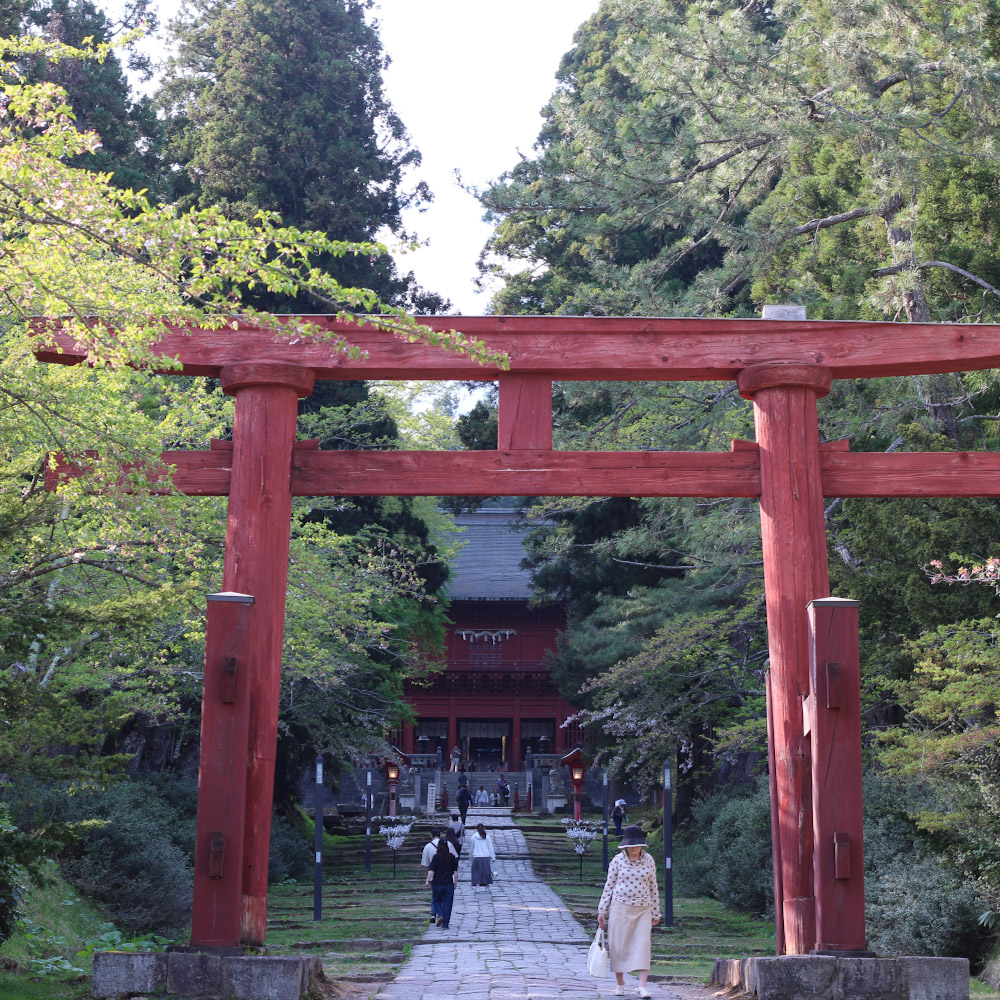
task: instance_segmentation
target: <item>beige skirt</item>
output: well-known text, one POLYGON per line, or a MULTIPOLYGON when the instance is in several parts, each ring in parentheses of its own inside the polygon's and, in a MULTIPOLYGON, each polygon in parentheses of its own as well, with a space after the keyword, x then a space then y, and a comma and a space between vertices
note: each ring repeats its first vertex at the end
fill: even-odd
POLYGON ((607 941, 611 972, 616 973, 651 969, 651 954, 652 909, 649 905, 641 906, 612 901, 609 912, 607 941))

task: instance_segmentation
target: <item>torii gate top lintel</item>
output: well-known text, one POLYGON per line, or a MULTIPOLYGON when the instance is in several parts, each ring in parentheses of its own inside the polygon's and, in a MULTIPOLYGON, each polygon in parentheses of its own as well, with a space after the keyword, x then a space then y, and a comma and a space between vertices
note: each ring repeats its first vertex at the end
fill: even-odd
MULTIPOLYGON (((308 321, 359 348, 364 356, 353 359, 319 339, 293 342, 252 326, 215 330, 173 328, 156 346, 157 354, 180 359, 183 374, 217 377, 229 365, 260 359, 277 359, 309 368, 317 379, 451 379, 494 380, 503 375, 544 374, 554 379, 620 381, 643 380, 686 381, 733 380, 746 368, 762 364, 817 365, 828 368, 834 379, 929 374, 1000 367, 1000 326, 990 325, 791 320, 585 317, 545 316, 419 317, 421 323, 439 332, 455 329, 510 357, 509 374, 479 363, 462 354, 426 344, 406 342, 385 331, 315 316, 308 321)), ((37 351, 40 360, 69 364, 85 360, 86 353, 68 337, 56 335, 51 345, 37 351)))

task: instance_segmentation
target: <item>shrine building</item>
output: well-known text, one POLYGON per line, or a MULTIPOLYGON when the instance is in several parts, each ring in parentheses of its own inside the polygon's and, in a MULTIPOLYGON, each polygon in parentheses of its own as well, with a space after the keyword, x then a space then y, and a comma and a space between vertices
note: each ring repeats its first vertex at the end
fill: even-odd
POLYGON ((525 556, 524 537, 528 529, 510 509, 482 509, 455 517, 464 543, 452 565, 449 588, 451 622, 446 633, 446 668, 421 683, 409 683, 405 697, 416 713, 416 723, 403 728, 398 745, 405 752, 432 753, 440 748, 447 767, 454 747, 459 746, 463 765, 521 770, 525 752, 565 753, 582 739, 579 725, 562 726, 573 710, 552 684, 545 660, 565 625, 565 613, 557 603, 531 606, 530 573, 519 565, 525 556))

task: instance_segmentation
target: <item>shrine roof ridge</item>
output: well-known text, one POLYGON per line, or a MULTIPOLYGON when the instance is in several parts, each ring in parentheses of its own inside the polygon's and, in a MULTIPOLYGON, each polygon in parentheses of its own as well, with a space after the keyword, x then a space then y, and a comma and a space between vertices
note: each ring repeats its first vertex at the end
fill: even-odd
MULTIPOLYGON (((731 380, 748 367, 765 364, 810 365, 829 369, 833 379, 940 373, 1000 367, 1000 325, 954 324, 915 324, 869 321, 826 320, 716 319, 667 317, 468 316, 418 317, 420 323, 439 332, 454 329, 509 357, 511 376, 536 373, 563 380, 643 380, 686 381, 731 380)), ((155 345, 157 355, 180 358, 184 374, 218 376, 223 367, 251 360, 280 360, 310 368, 319 379, 466 379, 492 381, 504 375, 497 366, 483 365, 466 355, 422 342, 409 343, 385 331, 324 316, 299 317, 361 349, 363 357, 353 358, 320 337, 285 339, 251 324, 213 331, 172 327, 155 345)), ((86 360, 87 353, 66 334, 56 334, 35 352, 40 360, 72 364, 86 360)))

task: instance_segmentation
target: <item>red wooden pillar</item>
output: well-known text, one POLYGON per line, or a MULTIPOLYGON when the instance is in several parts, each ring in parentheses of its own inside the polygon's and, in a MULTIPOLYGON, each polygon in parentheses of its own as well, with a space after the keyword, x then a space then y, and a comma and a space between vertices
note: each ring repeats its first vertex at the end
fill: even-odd
POLYGON ((814 836, 814 876, 816 907, 816 951, 864 951, 866 944, 863 847, 861 716, 858 622, 858 602, 832 597, 810 602, 808 612, 811 639, 810 692, 806 700, 805 722, 812 746, 812 813, 814 836))
POLYGON ((239 945, 246 794, 245 770, 247 757, 250 695, 251 627, 254 597, 243 594, 224 593, 208 595, 202 707, 191 946, 207 948, 235 947, 239 945))
POLYGON ((771 677, 771 727, 773 732, 775 769, 773 785, 777 795, 778 828, 772 832, 775 869, 780 875, 780 901, 776 899, 776 920, 782 921, 778 933, 787 954, 804 954, 813 949, 815 941, 811 783, 808 740, 804 737, 802 700, 808 692, 810 642, 806 609, 809 602, 829 595, 829 586, 816 400, 830 391, 831 371, 819 365, 767 364, 742 369, 737 384, 742 395, 753 400, 761 473, 760 507, 771 677))
POLYGON ((310 395, 315 377, 309 369, 282 361, 259 360, 225 366, 220 373, 224 392, 235 396, 232 463, 224 571, 224 589, 255 595, 255 610, 251 632, 251 689, 246 787, 247 808, 244 841, 240 943, 262 947, 266 934, 268 862, 290 530, 291 500, 290 474, 298 398, 310 395))
POLYGON ((523 759, 521 745, 521 700, 519 696, 515 696, 513 709, 511 737, 508 748, 507 761, 507 769, 516 771, 523 769, 523 759))
POLYGON ((552 448, 552 378, 543 374, 505 375, 499 377, 498 412, 498 450, 548 450, 552 448))

